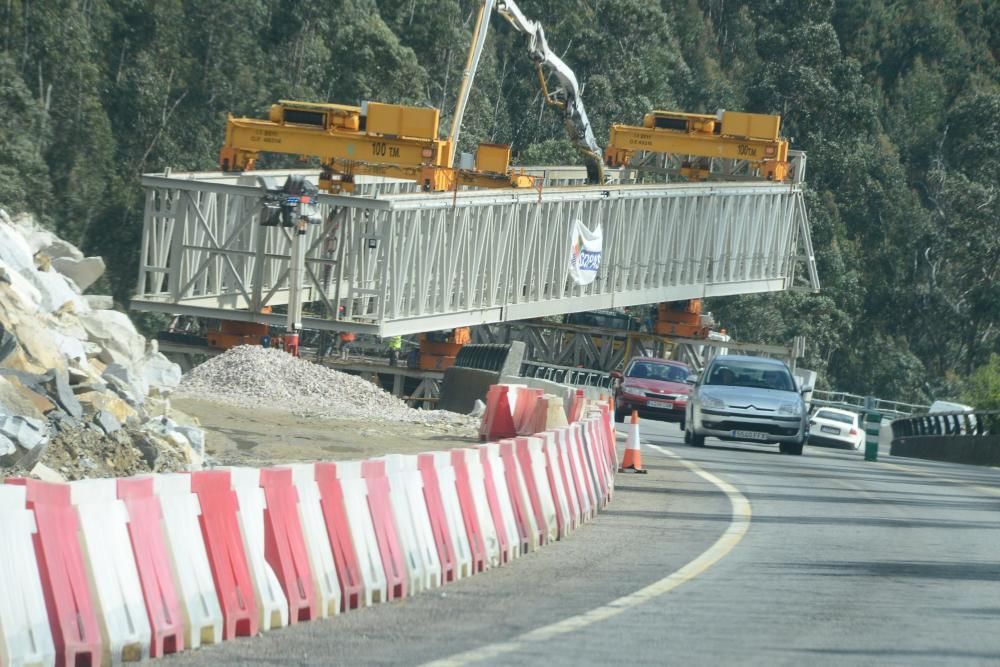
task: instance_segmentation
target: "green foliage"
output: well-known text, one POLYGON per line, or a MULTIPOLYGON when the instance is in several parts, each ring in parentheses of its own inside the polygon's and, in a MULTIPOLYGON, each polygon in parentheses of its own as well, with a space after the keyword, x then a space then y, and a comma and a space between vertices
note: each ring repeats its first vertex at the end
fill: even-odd
POLYGON ((992 354, 986 364, 980 367, 967 379, 966 388, 962 395, 963 401, 979 410, 1000 410, 1000 354, 992 354))
MULTIPOLYGON (((820 295, 770 294, 713 300, 710 307, 740 340, 782 344, 799 335, 808 337, 806 366, 822 371, 829 387, 917 401, 931 392, 950 391, 1000 352, 1000 100, 1000 3, 990 0, 659 0, 520 0, 524 14, 543 23, 550 46, 575 70, 599 144, 606 141, 611 122, 637 123, 652 108, 711 113, 720 108, 782 114, 784 134, 809 155, 807 204, 823 291, 820 295)), ((449 128, 479 0, 332 0, 326 4, 286 0, 94 0, 66 3, 8 0, 0 6, 0 207, 31 210, 58 232, 108 260, 108 288, 125 304, 134 285, 141 220, 140 174, 164 169, 210 169, 215 165, 226 113, 263 116, 272 102, 286 98, 355 104, 370 100, 438 106, 444 132, 449 128)), ((579 158, 566 139, 560 112, 545 105, 524 37, 494 15, 463 123, 460 150, 470 151, 480 142, 511 143, 516 164, 578 164, 579 158)))

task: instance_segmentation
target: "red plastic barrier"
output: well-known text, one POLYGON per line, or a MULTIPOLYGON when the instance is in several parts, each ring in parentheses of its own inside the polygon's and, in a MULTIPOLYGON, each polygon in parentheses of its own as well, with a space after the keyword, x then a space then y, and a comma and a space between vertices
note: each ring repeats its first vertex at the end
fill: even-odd
POLYGON ((224 620, 223 638, 228 640, 238 636, 255 636, 259 629, 259 619, 254 590, 237 516, 239 506, 237 496, 231 487, 230 472, 223 470, 211 470, 192 473, 190 490, 198 496, 202 511, 199 520, 224 620))
POLYGON ((518 394, 518 399, 515 407, 514 418, 515 429, 519 435, 529 435, 537 432, 534 428, 536 408, 539 400, 543 395, 543 390, 529 387, 524 387, 518 394))
POLYGON ((342 611, 358 608, 363 602, 363 587, 361 573, 345 508, 342 489, 337 474, 336 463, 315 463, 315 478, 320 490, 322 508, 340 585, 342 592, 342 611))
POLYGON ((279 580, 289 605, 289 624, 311 620, 317 617, 318 609, 314 584, 309 564, 308 554, 298 512, 298 493, 293 483, 292 470, 288 468, 269 468, 260 470, 260 485, 264 491, 266 506, 264 513, 265 556, 279 580))
POLYGON ((582 423, 585 444, 592 459, 596 470, 600 491, 599 507, 605 506, 607 502, 609 486, 608 479, 608 466, 603 445, 599 444, 595 435, 592 422, 588 423, 582 423))
POLYGON ((568 423, 573 423, 578 421, 581 419, 583 412, 583 408, 586 401, 583 388, 578 388, 576 391, 573 402, 571 406, 568 418, 568 423))
POLYGON ((362 466, 362 475, 366 482, 368 492, 367 497, 386 578, 388 600, 406 596, 406 569, 405 556, 401 547, 395 524, 390 497, 390 487, 386 474, 384 461, 363 461, 362 466))
POLYGON ((36 557, 55 647, 57 665, 100 664, 102 657, 102 646, 99 625, 89 586, 81 548, 78 540, 79 522, 75 508, 70 504, 70 486, 22 478, 11 478, 6 483, 26 486, 27 509, 33 510, 37 529, 34 539, 36 557))
POLYGON ((487 405, 481 424, 479 433, 481 441, 496 440, 502 438, 514 437, 516 433, 511 406, 509 400, 509 388, 505 385, 500 384, 490 386, 487 396, 487 405))
POLYGON ((463 449, 451 450, 451 460, 456 476, 456 486, 472 557, 474 573, 483 572, 486 568, 487 559, 485 542, 482 529, 479 524, 477 512, 472 493, 471 484, 463 449))
POLYGON ((605 442, 609 458, 613 462, 617 461, 616 437, 611 414, 611 407, 606 403, 602 402, 600 405, 600 422, 605 438, 605 442))
POLYGON ((149 619, 151 632, 150 657, 158 657, 184 650, 184 619, 171 568, 171 559, 161 526, 162 512, 159 499, 155 494, 152 477, 131 477, 117 480, 117 497, 123 501, 129 516, 128 529, 149 619))
MULTIPOLYGON (((529 514, 533 514, 533 508, 525 504, 522 500, 521 488, 519 478, 519 472, 520 466, 517 460, 515 440, 508 439, 500 441, 500 455, 503 462, 509 493, 521 543, 521 553, 527 553, 531 548, 532 524, 528 518, 529 514)), ((540 528, 535 532, 541 532, 540 528)))
POLYGON ((517 437, 515 441, 515 451, 517 460, 522 472, 522 477, 525 482, 535 518, 541 534, 539 545, 548 544, 548 524, 541 502, 540 492, 534 478, 529 442, 527 437, 517 437))
POLYGON ((418 458, 418 468, 424 481, 424 495, 441 566, 443 582, 450 582, 456 580, 457 568, 457 560, 440 490, 440 484, 432 454, 420 454, 418 458))
POLYGON ((510 541, 507 536, 506 523, 502 511, 494 482, 492 467, 489 459, 488 450, 485 445, 479 447, 479 455, 484 471, 486 496, 500 545, 500 564, 508 563, 510 552, 510 541))

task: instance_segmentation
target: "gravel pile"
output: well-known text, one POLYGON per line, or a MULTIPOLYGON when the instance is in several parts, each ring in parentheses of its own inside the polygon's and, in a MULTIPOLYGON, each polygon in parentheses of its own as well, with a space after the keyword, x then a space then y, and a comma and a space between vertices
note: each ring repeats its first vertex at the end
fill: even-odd
POLYGON ((206 400, 220 401, 246 408, 286 409, 296 415, 329 418, 368 419, 378 421, 412 422, 425 424, 464 423, 470 420, 467 416, 444 411, 426 411, 409 408, 403 401, 364 379, 294 357, 281 350, 256 346, 239 346, 198 366, 184 376, 177 390, 177 395, 206 400))

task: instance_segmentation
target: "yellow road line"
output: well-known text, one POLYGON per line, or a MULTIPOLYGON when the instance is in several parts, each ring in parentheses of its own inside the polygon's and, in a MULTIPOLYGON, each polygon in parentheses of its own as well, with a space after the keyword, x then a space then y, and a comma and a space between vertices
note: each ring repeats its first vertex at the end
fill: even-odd
POLYGON ((720 489, 728 498, 731 504, 732 519, 728 527, 715 543, 693 560, 669 575, 641 589, 583 613, 530 631, 510 640, 491 644, 428 663, 425 667, 458 667, 497 657, 517 651, 530 644, 549 640, 621 614, 627 610, 659 597, 698 576, 727 555, 744 537, 749 527, 752 513, 749 501, 738 489, 670 451, 655 445, 645 445, 651 449, 677 460, 693 472, 720 489))

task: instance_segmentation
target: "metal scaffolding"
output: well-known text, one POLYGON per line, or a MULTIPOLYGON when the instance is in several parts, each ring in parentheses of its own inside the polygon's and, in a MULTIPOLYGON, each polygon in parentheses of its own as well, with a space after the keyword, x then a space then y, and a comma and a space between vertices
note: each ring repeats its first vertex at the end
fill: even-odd
MULTIPOLYGON (((567 187, 550 183, 574 183, 583 169, 549 169, 543 187, 530 190, 475 190, 433 194, 403 192, 406 185, 375 179, 354 196, 320 194, 325 224, 310 226, 305 238, 305 268, 299 289, 306 307, 304 328, 366 332, 387 336, 590 310, 723 295, 819 287, 800 183, 610 184, 567 187), (574 282, 570 262, 577 224, 603 231, 603 246, 595 281, 585 286, 574 282)), ((292 229, 260 226, 262 192, 253 174, 236 177, 214 173, 144 175, 146 199, 138 285, 132 308, 234 320, 284 323, 284 317, 276 312, 288 303, 292 229)))

